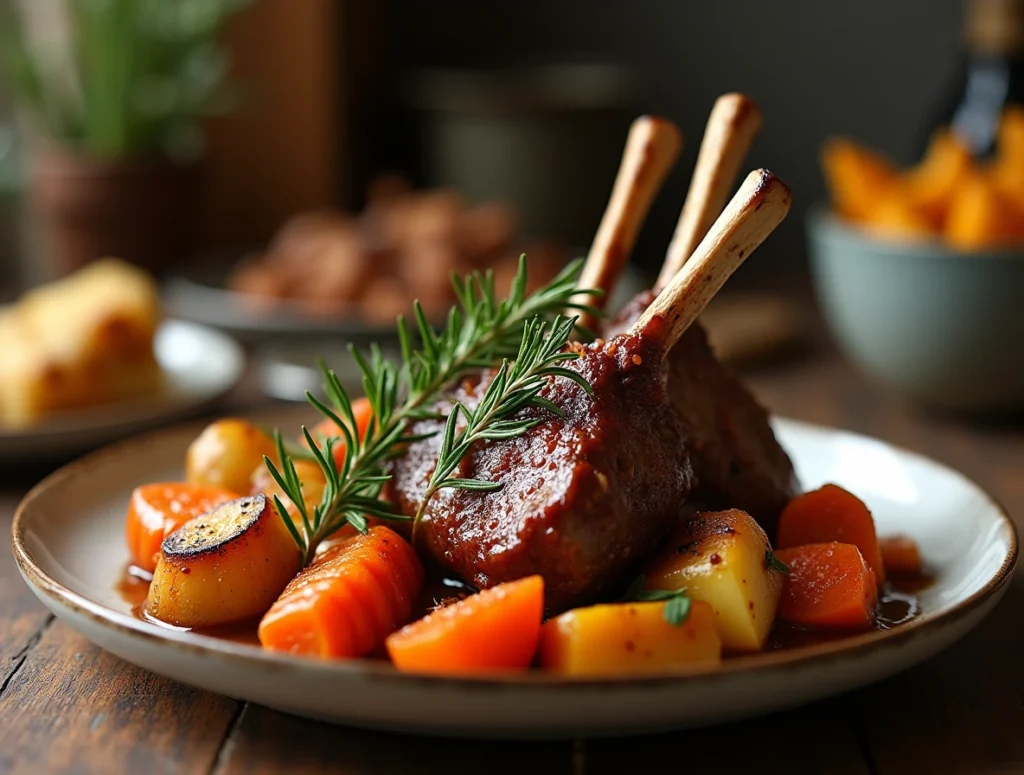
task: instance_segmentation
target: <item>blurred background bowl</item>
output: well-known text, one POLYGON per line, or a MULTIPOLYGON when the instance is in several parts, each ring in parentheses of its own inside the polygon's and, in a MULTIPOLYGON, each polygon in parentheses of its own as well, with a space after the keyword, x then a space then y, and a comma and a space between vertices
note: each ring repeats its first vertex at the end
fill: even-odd
POLYGON ((990 413, 1024 409, 1024 251, 961 253, 935 242, 903 242, 877 237, 845 223, 822 206, 810 209, 807 220, 808 246, 812 276, 820 307, 843 353, 868 376, 926 405, 947 410, 990 413))

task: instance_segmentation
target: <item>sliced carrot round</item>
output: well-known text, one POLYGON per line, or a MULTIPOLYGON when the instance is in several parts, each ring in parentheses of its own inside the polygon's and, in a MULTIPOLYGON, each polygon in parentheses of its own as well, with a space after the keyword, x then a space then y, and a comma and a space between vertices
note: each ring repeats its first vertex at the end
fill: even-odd
POLYGON ((539 643, 543 613, 544 593, 543 577, 536 575, 487 589, 437 610, 391 635, 386 642, 387 652, 398 670, 425 673, 463 674, 527 669, 532 662, 539 643))
POLYGON ((339 540, 318 554, 311 564, 297 575, 262 619, 258 631, 261 644, 270 650, 330 658, 365 656, 382 646, 386 637, 409 618, 423 583, 424 570, 411 545, 389 528, 374 525, 366 533, 339 540))
POLYGON ((128 507, 126 523, 126 537, 133 564, 151 573, 155 570, 161 545, 166 537, 190 520, 207 512, 217 505, 241 497, 235 492, 219 487, 178 482, 160 482, 138 486, 131 494, 128 507))

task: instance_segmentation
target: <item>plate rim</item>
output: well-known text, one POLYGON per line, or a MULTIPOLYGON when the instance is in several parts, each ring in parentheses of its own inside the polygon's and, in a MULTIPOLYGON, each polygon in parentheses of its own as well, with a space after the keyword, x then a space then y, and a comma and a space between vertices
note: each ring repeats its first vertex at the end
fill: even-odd
POLYGON ((895 647, 939 629, 950 627, 991 601, 994 606, 1012 578, 1019 556, 1019 531, 1002 503, 966 474, 926 455, 861 433, 787 417, 772 416, 772 422, 819 434, 840 434, 863 443, 879 444, 964 482, 983 496, 1007 533, 1008 547, 999 569, 976 591, 944 612, 922 615, 894 629, 868 632, 826 642, 779 651, 731 656, 720 664, 640 675, 602 676, 549 676, 537 671, 458 676, 403 672, 386 663, 362 658, 330 660, 269 652, 254 646, 166 627, 121 613, 73 591, 49 575, 36 560, 24 542, 26 515, 36 500, 63 483, 120 456, 135 445, 159 443, 163 437, 177 436, 197 423, 180 423, 126 438, 89 453, 57 469, 34 486, 18 504, 12 521, 11 546, 20 574, 37 596, 45 596, 51 603, 147 645, 157 643, 195 656, 243 662, 246 667, 309 672, 355 679, 471 690, 519 689, 526 691, 587 689, 624 690, 654 686, 664 688, 682 683, 722 680, 738 674, 754 674, 780 669, 800 669, 830 660, 863 657, 880 649, 895 647))
POLYGON ((383 337, 394 335, 394 326, 371 326, 351 314, 327 315, 303 314, 297 311, 299 304, 285 302, 278 306, 271 304, 262 309, 260 296, 204 283, 179 273, 167 279, 162 289, 165 302, 174 311, 177 318, 209 327, 242 335, 307 336, 336 336, 340 334, 354 338, 383 337), (226 306, 231 309, 220 314, 208 314, 211 307, 222 308, 226 306))

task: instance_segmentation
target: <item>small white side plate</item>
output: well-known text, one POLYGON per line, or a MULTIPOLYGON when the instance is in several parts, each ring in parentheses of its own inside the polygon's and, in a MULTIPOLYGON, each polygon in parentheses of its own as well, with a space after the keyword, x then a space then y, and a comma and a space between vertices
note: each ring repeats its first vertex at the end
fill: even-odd
POLYGON ((129 491, 142 482, 180 478, 183 453, 197 428, 172 429, 124 442, 69 465, 42 482, 25 498, 14 520, 13 546, 21 572, 40 600, 57 615, 100 646, 130 662, 195 686, 304 716, 357 725, 432 734, 501 737, 556 737, 625 734, 704 725, 788 708, 876 681, 930 657, 969 631, 993 608, 1005 589, 1018 557, 1014 524, 988 495, 961 474, 930 460, 870 438, 782 419, 776 426, 806 488, 834 481, 860 495, 874 512, 881 534, 907 533, 918 542, 936 581, 920 595, 922 614, 903 626, 826 643, 727 660, 721 668, 698 674, 600 680, 565 680, 534 673, 522 677, 459 679, 413 676, 399 673, 387 664, 356 660, 329 662, 269 654, 256 647, 172 630, 138 620, 115 589, 128 558, 122 534, 129 491))
POLYGON ((245 368, 245 355, 241 346, 227 335, 204 325, 172 319, 163 323, 157 331, 154 344, 156 357, 165 374, 166 388, 158 394, 85 409, 55 413, 53 417, 32 428, 12 430, 0 428, 0 464, 26 462, 57 457, 66 459, 124 437, 188 415, 222 397, 238 383, 245 368))

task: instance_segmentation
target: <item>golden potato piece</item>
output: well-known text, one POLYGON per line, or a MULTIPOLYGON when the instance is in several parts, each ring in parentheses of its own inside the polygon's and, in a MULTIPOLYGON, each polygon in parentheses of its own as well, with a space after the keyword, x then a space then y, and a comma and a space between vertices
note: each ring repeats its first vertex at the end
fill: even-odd
POLYGON ((571 676, 628 675, 668 672, 690 665, 715 665, 721 661, 721 643, 711 608, 707 603, 692 602, 687 619, 678 625, 671 624, 664 618, 662 601, 597 605, 571 610, 543 624, 539 652, 540 665, 548 671, 571 676))
POLYGON ((192 628, 213 626, 257 618, 265 613, 300 569, 302 555, 282 519, 265 495, 257 494, 227 502, 188 522, 164 540, 146 601, 146 611, 150 616, 176 626, 192 628))
POLYGON ((730 511, 702 513, 683 521, 667 548, 644 571, 644 586, 648 589, 674 590, 684 588, 691 599, 708 603, 713 610, 724 648, 734 651, 757 651, 763 647, 774 620, 784 578, 780 572, 769 565, 771 546, 763 529, 745 511, 730 511))
POLYGON ((192 484, 221 487, 242 495, 250 491, 252 473, 258 467, 264 465, 264 454, 276 461, 276 448, 272 439, 257 426, 246 420, 234 418, 226 418, 210 423, 186 450, 186 480, 192 484))
POLYGON ((839 213, 852 219, 859 220, 865 218, 872 204, 896 177, 896 170, 889 160, 848 138, 838 137, 826 142, 821 153, 821 163, 834 206, 839 213))

